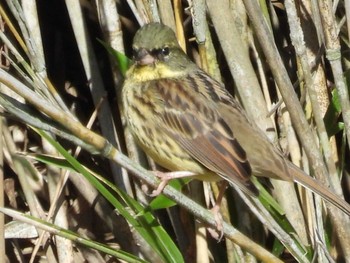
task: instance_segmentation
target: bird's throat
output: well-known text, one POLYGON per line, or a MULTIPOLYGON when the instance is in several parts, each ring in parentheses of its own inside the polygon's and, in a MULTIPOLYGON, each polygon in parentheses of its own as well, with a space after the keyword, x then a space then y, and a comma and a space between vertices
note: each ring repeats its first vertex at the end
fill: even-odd
POLYGON ((162 63, 155 63, 151 65, 141 66, 136 64, 131 67, 128 72, 128 78, 132 77, 134 81, 139 82, 143 82, 155 80, 159 79, 172 78, 177 78, 185 74, 184 73, 184 72, 179 70, 173 69, 169 67, 162 63))

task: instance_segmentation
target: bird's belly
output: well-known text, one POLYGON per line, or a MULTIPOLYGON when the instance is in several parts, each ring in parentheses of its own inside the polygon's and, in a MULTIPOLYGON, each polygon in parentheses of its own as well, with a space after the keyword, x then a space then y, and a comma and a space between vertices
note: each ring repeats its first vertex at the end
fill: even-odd
POLYGON ((140 146, 155 162, 164 167, 172 171, 189 171, 200 174, 205 173, 207 169, 200 164, 196 161, 186 152, 172 139, 167 135, 158 130, 149 128, 142 127, 138 127, 134 126, 132 132, 137 141, 140 146))
POLYGON ((216 181, 220 180, 220 177, 206 168, 201 164, 190 156, 177 142, 156 127, 151 125, 151 121, 150 121, 138 116, 137 112, 133 112, 132 109, 127 109, 126 113, 128 126, 137 143, 145 152, 149 156, 158 164, 171 171, 188 171, 197 174, 193 178, 205 181, 216 181))

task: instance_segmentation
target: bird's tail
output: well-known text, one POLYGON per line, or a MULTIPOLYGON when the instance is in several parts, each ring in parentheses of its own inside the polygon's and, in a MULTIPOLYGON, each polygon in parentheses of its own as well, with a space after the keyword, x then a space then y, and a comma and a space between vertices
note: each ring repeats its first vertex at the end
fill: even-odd
POLYGON ((317 194, 322 197, 322 198, 335 206, 341 210, 345 213, 350 216, 350 206, 341 196, 337 195, 330 190, 330 189, 324 186, 318 181, 304 173, 302 170, 290 162, 287 162, 288 169, 290 170, 290 174, 294 176, 294 181, 295 181, 311 191, 317 194))

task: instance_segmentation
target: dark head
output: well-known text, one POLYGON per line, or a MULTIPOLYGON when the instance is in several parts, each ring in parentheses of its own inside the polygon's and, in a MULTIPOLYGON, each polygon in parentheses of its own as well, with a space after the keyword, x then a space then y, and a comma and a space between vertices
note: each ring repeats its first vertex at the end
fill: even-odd
POLYGON ((181 49, 177 41, 175 34, 171 28, 162 24, 158 23, 151 23, 146 25, 139 29, 135 35, 133 42, 134 60, 141 65, 148 65, 160 60, 161 61, 166 60, 170 53, 172 48, 181 49))
POLYGON ((139 29, 135 35, 133 42, 133 48, 135 65, 141 67, 149 66, 154 67, 155 65, 159 66, 159 70, 165 66, 169 69, 176 70, 183 69, 191 65, 192 63, 188 58, 179 45, 177 39, 173 30, 169 27, 160 23, 149 23, 139 29))

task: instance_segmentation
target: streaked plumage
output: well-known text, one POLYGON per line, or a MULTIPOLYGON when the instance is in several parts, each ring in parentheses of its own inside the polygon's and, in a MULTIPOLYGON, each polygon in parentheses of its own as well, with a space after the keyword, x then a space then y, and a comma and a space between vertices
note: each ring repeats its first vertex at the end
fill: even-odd
POLYGON ((350 206, 340 198, 323 187, 284 158, 278 150, 272 145, 264 134, 249 120, 237 101, 231 96, 221 84, 212 78, 191 61, 178 45, 174 32, 169 28, 158 23, 152 23, 143 27, 136 33, 133 46, 135 61, 134 65, 128 70, 122 93, 124 112, 130 129, 137 141, 147 154, 159 164, 172 171, 189 171, 198 174, 195 178, 208 181, 224 179, 236 185, 246 192, 252 194, 258 194, 257 190, 250 180, 251 174, 290 181, 296 181, 319 194, 350 215, 350 206))

